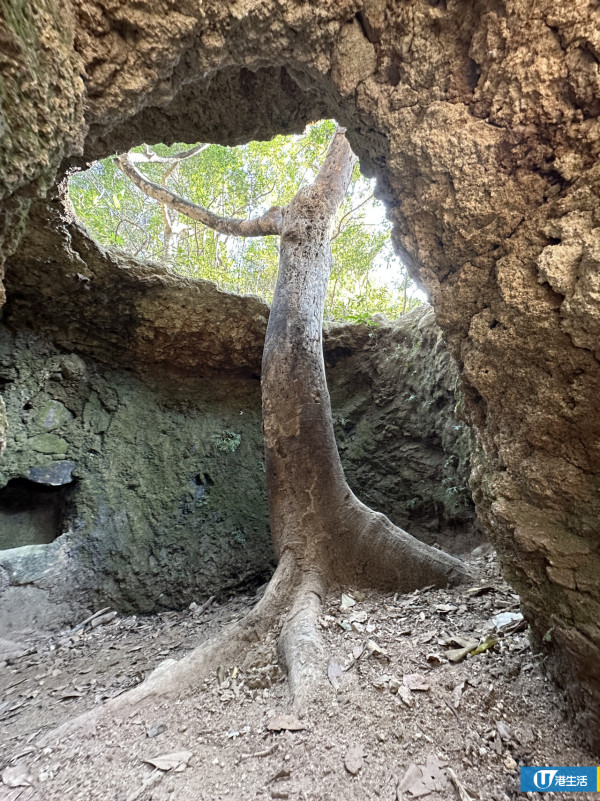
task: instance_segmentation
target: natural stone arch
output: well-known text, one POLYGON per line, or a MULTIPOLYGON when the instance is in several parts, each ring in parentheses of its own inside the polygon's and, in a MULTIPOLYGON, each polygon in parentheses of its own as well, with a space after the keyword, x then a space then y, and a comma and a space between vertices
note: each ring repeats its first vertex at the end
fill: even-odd
MULTIPOLYGON (((480 515, 498 546, 504 568, 517 590, 556 677, 566 684, 591 736, 600 731, 598 532, 599 417, 598 206, 598 12, 591 0, 559 5, 548 0, 532 6, 524 0, 416 0, 393 8, 380 1, 281 4, 240 0, 226 8, 215 2, 175 13, 79 2, 74 5, 76 45, 86 72, 87 159, 143 140, 202 139, 230 142, 296 130, 312 116, 333 115, 348 127, 348 137, 367 171, 376 173, 395 226, 395 243, 431 294, 439 321, 461 369, 467 410, 481 445, 473 480, 480 515), (221 109, 211 122, 204 117, 196 137, 190 134, 190 103, 221 109)), ((54 114, 51 147, 40 137, 38 147, 52 151, 51 163, 18 161, 20 172, 3 195, 34 180, 48 184, 60 154, 73 156, 81 127, 73 56, 65 44, 72 79, 66 105, 68 124, 54 114)), ((17 193, 7 208, 23 210, 17 193)))

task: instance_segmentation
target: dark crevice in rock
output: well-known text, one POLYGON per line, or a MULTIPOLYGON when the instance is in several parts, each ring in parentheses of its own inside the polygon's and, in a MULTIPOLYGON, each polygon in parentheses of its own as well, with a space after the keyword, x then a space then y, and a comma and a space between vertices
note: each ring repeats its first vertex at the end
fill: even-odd
POLYGON ((37 477, 32 480, 21 478, 11 479, 0 491, 0 551, 27 545, 47 544, 52 542, 63 533, 66 513, 75 482, 71 481, 61 485, 54 485, 50 483, 42 483, 37 477))

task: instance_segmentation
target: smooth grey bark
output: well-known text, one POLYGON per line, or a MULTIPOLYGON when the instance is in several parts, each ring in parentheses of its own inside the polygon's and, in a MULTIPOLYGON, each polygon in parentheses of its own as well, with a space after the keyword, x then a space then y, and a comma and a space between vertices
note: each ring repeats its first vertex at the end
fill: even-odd
MULTIPOLYGON (((280 657, 287 669, 291 694, 297 707, 304 708, 315 686, 325 679, 324 648, 315 623, 328 585, 333 582, 405 591, 428 585, 444 586, 462 581, 468 574, 459 560, 421 543, 360 502, 347 486, 336 445, 322 351, 322 319, 328 279, 331 268, 331 224, 350 183, 355 160, 342 129, 338 129, 314 184, 298 192, 286 208, 278 210, 281 239, 279 273, 264 346, 262 373, 263 419, 270 519, 278 567, 261 601, 245 618, 222 631, 169 669, 153 674, 148 681, 106 705, 108 712, 125 709, 149 697, 178 695, 197 686, 198 677, 239 658, 240 653, 276 630, 280 657)), ((171 204, 170 196, 158 186, 160 202, 171 204)), ((179 199, 178 211, 188 202, 179 199)))
POLYGON ((282 213, 281 207, 272 207, 259 217, 251 219, 228 218, 218 215, 203 207, 189 201, 167 188, 149 180, 139 171, 129 159, 127 154, 123 154, 116 159, 116 163, 125 175, 142 191, 148 196, 190 218, 207 226, 220 233, 227 235, 247 237, 254 237, 279 234, 281 229, 282 213))

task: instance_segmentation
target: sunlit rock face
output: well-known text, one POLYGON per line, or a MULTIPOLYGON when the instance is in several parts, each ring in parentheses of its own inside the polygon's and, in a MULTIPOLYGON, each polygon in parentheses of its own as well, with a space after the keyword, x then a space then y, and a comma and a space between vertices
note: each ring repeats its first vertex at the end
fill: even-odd
MULTIPOLYGON (((45 186, 61 155, 81 163, 78 143, 86 135, 82 158, 95 158, 146 141, 216 141, 229 144, 301 129, 305 122, 327 114, 342 122, 366 172, 378 175, 380 195, 388 201, 397 247, 430 293, 440 325, 460 369, 466 410, 478 438, 478 452, 472 480, 479 517, 498 547, 505 572, 518 592, 550 671, 566 687, 584 730, 597 739, 600 728, 600 590, 599 515, 600 429, 598 238, 599 219, 599 10, 593 0, 536 4, 535 15, 528 0, 414 0, 410 2, 292 2, 248 0, 177 4, 177 10, 85 0, 66 8, 60 16, 61 51, 8 20, 10 91, 43 116, 47 96, 58 98, 62 108, 37 128, 34 157, 27 163, 15 150, 4 170, 2 195, 11 214, 28 202, 26 194, 45 186), (32 86, 41 85, 43 64, 19 55, 27 36, 34 50, 63 65, 49 94, 27 89, 17 69, 26 63, 32 86), (85 77, 85 124, 81 120, 79 73, 85 77)), ((27 4, 25 16, 53 36, 60 25, 49 1, 45 4, 27 4)), ((14 145, 24 126, 20 112, 10 119, 4 106, 4 135, 14 145)))

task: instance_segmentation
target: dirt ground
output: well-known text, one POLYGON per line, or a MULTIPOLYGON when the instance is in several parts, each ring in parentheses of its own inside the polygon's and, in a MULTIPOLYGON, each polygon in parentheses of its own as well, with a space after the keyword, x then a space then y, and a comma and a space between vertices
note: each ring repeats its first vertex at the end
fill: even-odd
MULTIPOLYGON (((355 592, 342 587, 330 595, 320 622, 328 650, 327 681, 301 720, 290 715, 285 678, 279 671, 273 642, 262 642, 235 665, 225 665, 198 686, 195 696, 136 709, 124 723, 103 722, 95 729, 40 745, 56 725, 140 683, 164 659, 180 658, 201 640, 244 613, 258 598, 243 596, 181 612, 169 612, 150 617, 99 617, 77 630, 53 636, 22 632, 18 645, 0 666, 0 801, 242 801, 246 799, 285 799, 307 801, 410 801, 414 798, 501 801, 519 798, 519 765, 595 765, 597 759, 586 750, 567 718, 561 696, 544 676, 542 661, 531 652, 524 623, 518 617, 518 599, 500 577, 492 550, 482 545, 469 558, 475 581, 454 591, 424 590, 405 596, 355 592), (498 643, 460 661, 449 661, 446 652, 490 642, 490 634, 498 643)), ((596 798, 596 793, 535 794, 530 798, 596 798)))

